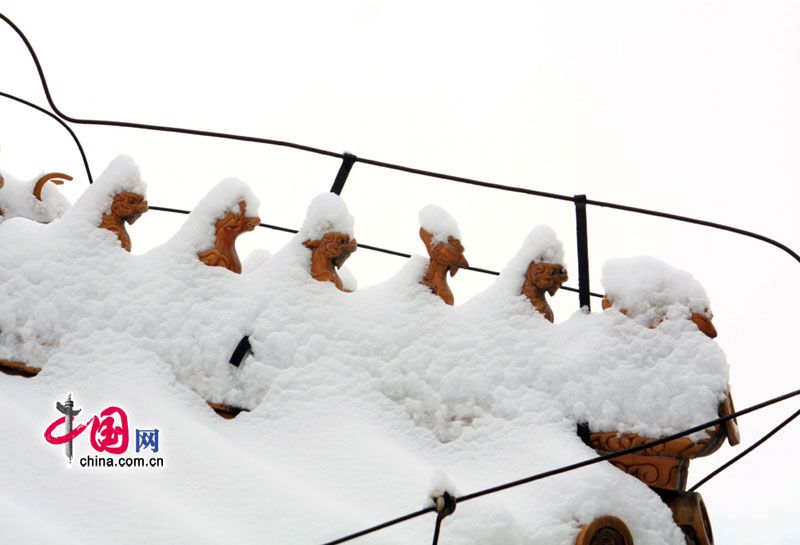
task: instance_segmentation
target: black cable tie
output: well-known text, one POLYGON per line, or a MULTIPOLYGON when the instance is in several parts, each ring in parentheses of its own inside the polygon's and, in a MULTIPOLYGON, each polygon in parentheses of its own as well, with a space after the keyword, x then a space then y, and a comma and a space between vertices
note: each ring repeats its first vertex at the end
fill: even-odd
POLYGON ((236 367, 239 367, 245 358, 249 355, 253 355, 252 347, 248 336, 246 335, 241 338, 229 360, 229 363, 236 367))
POLYGON ((442 521, 448 516, 454 513, 456 509, 456 498, 446 491, 435 491, 430 498, 434 501, 434 508, 437 513, 437 517, 435 523, 432 545, 437 545, 440 533, 441 525, 442 521))
POLYGON ((356 155, 346 152, 345 153, 342 162, 330 191, 336 195, 340 195, 347 180, 353 166, 357 159, 356 155))
POLYGON ((431 498, 434 502, 435 510, 438 514, 438 518, 444 518, 454 513, 456 509, 456 498, 447 492, 435 491, 431 498))

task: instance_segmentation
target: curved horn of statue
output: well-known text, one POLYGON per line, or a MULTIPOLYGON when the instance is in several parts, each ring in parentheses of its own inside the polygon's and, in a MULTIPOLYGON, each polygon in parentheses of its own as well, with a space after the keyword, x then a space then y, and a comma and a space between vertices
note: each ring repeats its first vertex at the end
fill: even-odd
POLYGON ((215 222, 215 240, 212 247, 198 254, 198 258, 206 265, 223 267, 235 273, 241 273, 242 267, 235 246, 236 240, 240 234, 253 230, 260 222, 260 216, 246 216, 246 202, 242 200, 239 204, 239 212, 226 211, 224 216, 215 222))
POLYGON ((33 193, 34 197, 39 201, 43 200, 41 195, 43 188, 47 182, 52 182, 56 185, 62 185, 66 181, 72 181, 74 178, 66 174, 56 172, 52 172, 44 175, 38 179, 34 186, 33 193))
POLYGON ((351 239, 348 234, 334 231, 325 233, 321 239, 304 241, 303 245, 311 250, 311 276, 315 279, 322 282, 332 282, 340 290, 345 291, 342 281, 337 272, 348 258, 357 248, 357 243, 355 239, 351 239))
POLYGON ((432 292, 443 300, 448 305, 454 305, 454 296, 447 282, 447 272, 452 278, 460 268, 465 268, 469 266, 464 254, 464 248, 459 239, 450 236, 446 242, 433 243, 433 234, 421 227, 419 233, 430 258, 427 270, 420 283, 430 288, 432 292))
POLYGON ((522 294, 526 296, 530 301, 533 307, 549 321, 554 322, 554 314, 545 296, 547 292, 552 297, 568 278, 566 269, 561 264, 545 263, 531 261, 527 269, 524 283, 522 289, 522 294))
POLYGON ((99 227, 111 231, 117 235, 122 247, 129 252, 131 251, 131 240, 129 235, 126 230, 125 223, 132 224, 144 213, 148 211, 148 204, 143 195, 132 192, 119 192, 114 197, 109 211, 103 214, 99 227))

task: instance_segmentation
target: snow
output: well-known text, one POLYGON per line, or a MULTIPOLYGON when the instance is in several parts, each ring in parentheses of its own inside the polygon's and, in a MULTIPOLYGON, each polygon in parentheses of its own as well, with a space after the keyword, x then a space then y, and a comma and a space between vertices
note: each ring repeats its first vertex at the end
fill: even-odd
POLYGON ((138 167, 129 156, 121 155, 114 159, 95 181, 63 216, 63 223, 71 223, 84 222, 96 226, 100 224, 103 214, 109 212, 114 196, 120 192, 129 192, 146 195, 146 185, 142 180, 138 167))
POLYGON ((353 228, 354 220, 341 198, 333 193, 323 193, 314 198, 308 208, 306 218, 300 230, 301 235, 305 236, 305 240, 319 240, 326 232, 339 232, 354 236, 353 228))
POLYGON ((419 213, 419 225, 433 235, 433 243, 446 242, 450 236, 461 241, 461 235, 456 222, 444 209, 436 205, 430 204, 422 209, 419 213))
MULTIPOLYGON (((24 361, 43 369, 33 380, 0 375, 1 458, 16 461, 1 467, 0 526, 13 542, 143 542, 319 543, 428 505, 434 489, 466 493, 595 456, 576 436, 576 423, 585 421, 592 431, 622 431, 658 437, 715 418, 728 383, 728 366, 720 347, 687 320, 669 320, 653 330, 616 312, 576 313, 556 326, 543 319, 519 292, 531 259, 564 264, 563 247, 551 228, 536 227, 490 289, 461 306, 449 307, 420 284, 428 260, 415 256, 387 281, 349 294, 309 277, 310 251, 301 243, 333 229, 353 235, 353 219, 340 197, 324 193, 311 202, 301 232, 267 260, 257 253, 244 276, 201 264, 195 253, 207 246, 216 217, 246 201, 248 216, 257 214, 258 201, 242 181, 226 179, 199 202, 175 237, 139 257, 123 251, 114 235, 91 225, 118 188, 145 189, 131 160, 118 158, 62 219, 44 227, 19 217, 0 225, 0 359, 24 361), (165 470, 64 469, 63 449, 43 443, 42 429, 58 415, 52 406, 69 392, 90 415, 111 403, 126 407, 139 427, 160 426, 165 470), (227 362, 243 335, 249 336, 255 354, 237 368, 227 362), (230 422, 215 416, 206 400, 249 409, 230 422), (58 514, 45 524, 31 524, 34 512, 58 514)), ((605 463, 463 504, 442 526, 447 543, 573 544, 580 526, 601 515, 617 515, 628 524, 638 545, 683 544, 683 538, 662 501, 643 484, 605 463)), ((644 280, 674 270, 642 259, 609 262, 606 289, 624 305, 653 299, 644 280), (620 278, 626 267, 633 271, 631 293, 620 278)), ((362 543, 420 543, 430 538, 434 522, 430 516, 363 539, 362 543)), ((673 298, 655 298, 696 308, 699 292, 684 274, 670 273, 666 282, 649 284, 673 298)), ((460 236, 453 220, 437 207, 426 207, 420 215, 421 226, 440 236, 460 236)), ((78 459, 91 451, 84 440, 78 443, 78 459)))
POLYGON ((62 216, 70 206, 69 202, 59 191, 53 182, 49 182, 44 185, 41 193, 42 201, 37 200, 33 193, 36 183, 45 172, 28 181, 21 180, 4 171, 0 170, 0 194, 0 222, 16 217, 21 217, 43 223, 48 223, 62 216))
POLYGON ((193 255, 208 249, 214 245, 216 233, 215 225, 217 221, 225 216, 226 212, 240 213, 240 203, 245 202, 245 215, 249 217, 258 216, 259 201, 246 184, 237 178, 227 178, 218 184, 193 208, 186 221, 176 234, 162 247, 170 252, 183 251, 193 255))
POLYGON ((435 468, 431 475, 428 496, 433 499, 446 493, 454 497, 460 496, 459 490, 452 482, 443 469, 435 468))
POLYGON ((351 292, 356 290, 358 287, 358 281, 350 269, 345 266, 342 266, 337 273, 342 281, 343 287, 346 290, 351 292))
POLYGON ((272 253, 265 249, 261 248, 257 248, 250 253, 242 262, 242 274, 248 274, 256 270, 264 264, 272 255, 272 253))
POLYGON ((709 299, 702 285, 688 272, 678 269, 651 256, 634 257, 609 259, 603 266, 601 281, 607 297, 617 309, 624 309, 629 317, 646 326, 655 326, 666 318, 687 318, 693 313, 703 314, 711 317, 709 299))
MULTIPOLYGON (((546 225, 539 225, 529 233, 519 250, 503 269, 495 284, 484 293, 476 296, 475 300, 467 303, 466 307, 479 306, 477 311, 482 312, 485 306, 491 305, 491 301, 499 298, 512 299, 523 305, 527 303, 521 295, 528 267, 531 262, 559 264, 566 268, 563 245, 552 228, 546 225), (476 301, 481 301, 480 305, 475 305, 476 301)), ((512 304, 510 300, 505 304, 512 304)))

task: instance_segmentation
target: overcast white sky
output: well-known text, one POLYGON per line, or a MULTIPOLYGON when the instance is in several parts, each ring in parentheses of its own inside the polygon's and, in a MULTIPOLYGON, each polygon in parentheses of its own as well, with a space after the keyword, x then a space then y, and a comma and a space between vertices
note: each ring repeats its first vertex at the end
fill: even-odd
MULTIPOLYGON (((24 29, 40 56, 57 104, 69 115, 199 128, 288 140, 357 155, 496 182, 691 215, 752 230, 800 249, 800 160, 800 5, 792 2, 567 2, 484 3, 403 1, 392 4, 359 0, 332 2, 34 2, 1 0, 0 10, 24 29)), ((732 235, 619 212, 589 209, 592 290, 600 292, 601 264, 609 257, 648 253, 690 271, 704 284, 712 300, 719 342, 729 356, 735 401, 740 408, 800 386, 796 347, 799 264, 776 248, 732 235)), ((216 182, 233 175, 247 181, 261 199, 263 221, 298 228, 310 198, 329 189, 339 162, 289 149, 124 129, 76 126, 96 177, 119 152, 131 155, 141 167, 152 204, 190 209, 216 182)), ((417 236, 417 210, 430 201, 444 206, 459 222, 468 259, 475 266, 499 270, 535 224, 550 223, 564 240, 573 286, 578 278, 571 204, 476 188, 356 165, 343 195, 355 217, 357 240, 408 252, 425 252, 417 236)), ((800 486, 796 460, 800 431, 795 423, 754 454, 702 488, 719 544, 795 543, 800 486)), ((0 98, 0 165, 21 179, 56 169, 76 176, 63 190, 73 201, 87 185, 80 159, 67 133, 48 117, 0 98)), ((12 30, 0 25, 0 89, 45 104, 31 59, 12 30)), ((743 444, 692 464, 694 481, 752 442, 799 406, 796 400, 741 420, 743 444)), ((132 229, 134 252, 142 252, 167 239, 184 219, 151 211, 132 229)), ((382 281, 403 265, 401 259, 360 250, 347 262, 363 287, 382 281)), ((458 305, 488 285, 493 278, 464 270, 451 281, 458 305)), ((261 229, 240 239, 240 255, 260 246, 276 252, 289 236, 261 229)), ((561 291, 555 306, 558 321, 577 309, 577 297, 561 291)))

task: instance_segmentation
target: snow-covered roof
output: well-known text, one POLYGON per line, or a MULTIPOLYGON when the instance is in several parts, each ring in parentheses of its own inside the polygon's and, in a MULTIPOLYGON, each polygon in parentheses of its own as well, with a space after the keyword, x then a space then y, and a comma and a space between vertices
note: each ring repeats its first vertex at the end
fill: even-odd
MULTIPOLYGON (((64 469, 58 451, 34 448, 29 460, 14 462, 15 479, 0 469, 10 507, 36 504, 40 513, 62 513, 58 523, 31 529, 43 541, 56 536, 84 536, 86 540, 123 542, 215 542, 318 543, 422 506, 429 490, 446 486, 466 493, 596 455, 576 434, 576 423, 586 423, 591 431, 629 432, 656 438, 715 418, 729 381, 724 352, 689 320, 668 320, 653 330, 617 312, 577 313, 555 326, 544 320, 519 292, 529 261, 564 264, 563 247, 550 227, 536 227, 491 289, 463 305, 450 308, 419 283, 428 261, 416 256, 384 283, 347 294, 308 276, 310 253, 301 243, 333 229, 353 236, 353 220, 340 198, 326 195, 315 198, 299 234, 273 256, 256 256, 244 276, 203 264, 196 256, 213 236, 214 219, 243 200, 254 215, 259 203, 243 182, 227 179, 202 200, 173 239, 144 255, 130 255, 106 231, 77 225, 73 218, 96 220, 116 189, 144 190, 131 160, 117 160, 62 219, 36 229, 20 218, 0 225, 0 359, 26 362, 43 370, 32 380, 0 376, 0 411, 30 420, 31 428, 17 426, 4 432, 0 456, 52 415, 52 404, 70 391, 90 413, 102 403, 134 406, 141 425, 160 426, 170 479, 154 480, 151 475, 116 474, 113 487, 104 479, 81 479, 79 502, 63 502, 64 469), (214 402, 248 409, 232 421, 220 420, 205 403, 214 402), (232 351, 246 334, 254 351, 238 368, 229 363, 232 351), (104 526, 85 513, 109 513, 108 505, 123 505, 104 526)), ((601 515, 617 515, 631 528, 637 545, 685 543, 664 502, 644 485, 605 463, 466 504, 447 523, 447 543, 572 544, 580 526, 601 515)), ((404 525, 363 540, 367 543, 419 543, 431 538, 428 521, 404 525)), ((454 220, 429 207, 419 216, 423 227, 440 236, 459 236, 454 220)), ((608 281, 609 294, 632 310, 624 282, 608 281)), ((606 269, 608 280, 620 264, 617 260, 606 269)))

